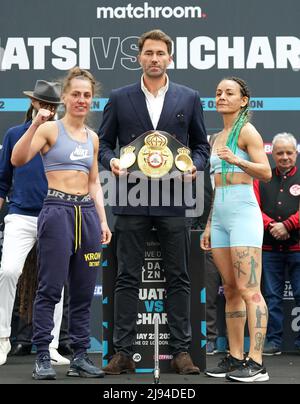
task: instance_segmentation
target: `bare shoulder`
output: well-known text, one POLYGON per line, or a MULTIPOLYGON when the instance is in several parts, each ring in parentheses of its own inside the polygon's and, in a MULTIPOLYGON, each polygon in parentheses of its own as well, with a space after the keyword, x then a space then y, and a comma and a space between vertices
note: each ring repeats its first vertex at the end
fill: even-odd
POLYGON ((92 130, 89 127, 89 132, 91 136, 94 146, 97 146, 98 148, 99 144, 99 138, 97 134, 92 130))
POLYGON ((244 125, 244 126, 241 130, 240 134, 240 138, 241 144, 242 146, 246 147, 251 144, 258 142, 262 142, 262 138, 260 134, 253 124, 249 122, 244 125))
POLYGON ((222 134, 223 131, 219 131, 221 132, 213 133, 215 134, 210 135, 210 139, 212 139, 214 141, 218 136, 222 134))
POLYGON ((90 129, 89 130, 89 131, 93 140, 93 141, 97 141, 98 142, 99 140, 99 138, 98 135, 95 133, 96 132, 90 129))
POLYGON ((222 133, 222 131, 219 132, 215 133, 211 135, 210 135, 209 139, 209 143, 212 148, 216 140, 222 133))
POLYGON ((57 129, 57 123, 54 121, 48 121, 46 122, 45 122, 39 126, 39 130, 44 130, 50 132, 48 131, 53 131, 57 129))
POLYGON ((58 128, 57 123, 54 121, 49 121, 42 124, 38 127, 37 132, 38 136, 43 136, 43 137, 48 139, 53 138, 57 136, 58 128))

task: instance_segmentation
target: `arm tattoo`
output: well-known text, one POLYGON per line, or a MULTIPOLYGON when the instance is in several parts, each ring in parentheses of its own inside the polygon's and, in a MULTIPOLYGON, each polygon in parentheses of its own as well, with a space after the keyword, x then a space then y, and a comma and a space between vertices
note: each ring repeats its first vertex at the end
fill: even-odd
POLYGON ((236 164, 238 167, 245 171, 245 169, 246 171, 248 167, 249 169, 249 166, 248 161, 243 159, 239 158, 238 162, 236 164))

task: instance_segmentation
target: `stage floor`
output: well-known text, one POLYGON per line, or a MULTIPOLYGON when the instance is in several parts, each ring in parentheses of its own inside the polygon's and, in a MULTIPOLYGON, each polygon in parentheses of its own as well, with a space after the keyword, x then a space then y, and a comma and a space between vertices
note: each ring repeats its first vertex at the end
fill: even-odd
MULTIPOLYGON (((8 362, 4 365, 0 366, 0 384, 40 384, 44 383, 49 384, 91 384, 112 385, 116 384, 123 385, 146 384, 153 384, 153 379, 152 374, 143 374, 112 376, 107 376, 103 379, 93 379, 71 378, 66 376, 67 366, 59 366, 55 368, 57 372, 57 380, 53 381, 34 381, 31 376, 35 355, 30 356, 18 357, 9 357, 8 362)), ((269 374, 271 380, 265 384, 300 384, 300 355, 294 354, 283 354, 279 356, 263 357, 269 374)), ((233 384, 223 379, 211 378, 207 377, 202 373, 196 376, 183 376, 171 373, 161 373, 160 382, 161 385, 197 384, 233 384)), ((207 367, 215 366, 218 361, 222 358, 222 354, 215 354, 217 355, 207 357, 207 367)), ((101 354, 89 354, 95 364, 100 365, 101 359, 101 354)))

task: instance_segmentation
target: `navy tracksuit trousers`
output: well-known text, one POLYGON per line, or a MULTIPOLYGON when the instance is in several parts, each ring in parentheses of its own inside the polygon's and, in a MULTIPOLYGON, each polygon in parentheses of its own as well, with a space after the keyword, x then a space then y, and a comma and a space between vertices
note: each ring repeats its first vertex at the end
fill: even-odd
POLYGON ((98 215, 93 201, 83 202, 75 202, 67 201, 56 198, 47 198, 39 217, 38 223, 38 289, 34 305, 33 320, 33 342, 37 347, 38 354, 46 352, 52 339, 51 332, 53 328, 53 314, 55 305, 60 299, 62 289, 67 279, 69 283, 69 334, 72 348, 76 354, 84 352, 90 345, 90 311, 96 280, 97 270, 100 266, 101 250, 101 229, 98 215))

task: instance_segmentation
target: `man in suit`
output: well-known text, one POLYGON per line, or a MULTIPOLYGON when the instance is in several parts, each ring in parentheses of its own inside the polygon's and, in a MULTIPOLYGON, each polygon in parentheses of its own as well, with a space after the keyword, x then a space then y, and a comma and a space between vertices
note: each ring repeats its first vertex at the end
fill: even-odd
MULTIPOLYGON (((199 368, 194 365, 188 351, 191 338, 190 313, 190 282, 188 274, 188 263, 190 240, 190 230, 185 206, 174 206, 174 190, 171 185, 171 202, 169 206, 145 204, 138 206, 119 206, 113 207, 113 212, 116 216, 115 235, 118 264, 118 273, 115 290, 114 334, 113 340, 116 353, 103 370, 108 374, 117 374, 135 371, 135 364, 132 358, 133 344, 135 338, 139 287, 147 235, 153 226, 156 228, 164 262, 167 282, 167 311, 170 336, 169 347, 173 356, 171 367, 179 374, 199 374, 199 368)), ((102 124, 99 130, 100 142, 100 162, 105 168, 110 169, 117 178, 124 173, 115 152, 117 139, 120 147, 127 145, 144 132, 155 129, 167 132, 175 137, 179 141, 190 148, 192 152, 193 167, 190 174, 190 180, 196 178, 196 172, 204 169, 209 153, 200 98, 196 91, 169 81, 166 71, 172 60, 171 52, 172 42, 169 36, 159 30, 153 30, 142 35, 138 41, 139 51, 138 60, 144 72, 139 82, 119 89, 113 90, 104 111, 102 124)), ((119 187, 119 197, 123 199, 122 193, 125 188, 119 187)), ((147 188, 145 194, 152 195, 147 188)), ((131 189, 129 184, 126 192, 131 189)))

